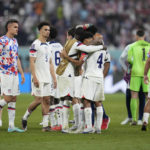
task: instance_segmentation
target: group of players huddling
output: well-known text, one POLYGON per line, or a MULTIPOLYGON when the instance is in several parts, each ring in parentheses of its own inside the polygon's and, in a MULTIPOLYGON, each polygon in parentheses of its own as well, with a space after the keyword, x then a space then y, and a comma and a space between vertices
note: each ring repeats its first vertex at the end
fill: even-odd
POLYGON ((67 36, 67 41, 64 47, 59 43, 55 41, 57 30, 47 22, 41 22, 37 27, 39 31, 39 36, 32 44, 29 50, 32 87, 32 94, 35 98, 33 102, 30 104, 22 118, 22 124, 23 130, 14 126, 16 97, 19 93, 18 70, 21 74, 22 82, 23 84, 25 81, 24 75, 18 55, 18 45, 17 41, 14 37, 18 34, 18 30, 19 24, 17 20, 9 20, 6 24, 6 34, 0 38, 0 57, 1 79, 1 93, 3 98, 0 102, 0 110, 8 103, 8 109, 9 123, 8 132, 23 132, 27 130, 27 119, 36 108, 41 104, 43 119, 41 125, 43 126, 42 131, 61 131, 64 133, 101 133, 102 123, 106 125, 103 129, 107 129, 110 118, 105 113, 102 103, 105 99, 104 94, 104 78, 108 72, 110 64, 110 56, 106 49, 108 49, 104 46, 103 37, 100 33, 97 33, 97 28, 92 24, 79 25, 69 30, 67 36), (74 119, 74 125, 69 128, 69 112, 70 104, 72 104, 74 119))

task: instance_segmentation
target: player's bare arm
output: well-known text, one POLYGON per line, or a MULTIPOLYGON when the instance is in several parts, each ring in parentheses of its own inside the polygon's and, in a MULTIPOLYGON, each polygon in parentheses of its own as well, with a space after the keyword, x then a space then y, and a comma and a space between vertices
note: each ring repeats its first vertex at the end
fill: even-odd
POLYGON ((18 71, 20 72, 22 80, 21 83, 22 85, 25 81, 24 73, 21 65, 20 59, 18 57, 17 61, 18 71))
POLYGON ((66 59, 72 63, 76 66, 80 66, 85 62, 82 60, 76 60, 68 56, 68 55, 64 49, 61 53, 61 57, 62 57, 66 59))
POLYGON ((147 74, 150 67, 150 58, 148 58, 146 62, 145 68, 144 71, 144 83, 147 84, 148 84, 149 80, 147 74))
POLYGON ((106 62, 104 65, 104 71, 103 69, 104 79, 107 75, 110 67, 110 62, 106 62))
POLYGON ((36 87, 39 87, 39 82, 36 76, 35 71, 35 62, 36 58, 34 57, 30 57, 30 63, 31 73, 33 77, 33 82, 36 87))
POLYGON ((54 85, 54 88, 58 87, 57 86, 57 82, 55 73, 53 64, 51 58, 50 61, 50 72, 52 76, 54 85))

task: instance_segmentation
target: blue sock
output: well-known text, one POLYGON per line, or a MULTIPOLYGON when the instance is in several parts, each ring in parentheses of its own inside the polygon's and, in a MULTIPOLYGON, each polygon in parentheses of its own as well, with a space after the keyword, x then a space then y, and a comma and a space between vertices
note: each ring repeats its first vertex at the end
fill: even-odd
POLYGON ((102 104, 103 110, 103 119, 108 119, 108 117, 106 113, 103 105, 102 104))
POLYGON ((126 89, 126 105, 128 116, 128 118, 132 118, 132 116, 130 106, 131 97, 131 93, 130 89, 126 89))
POLYGON ((94 102, 91 102, 92 114, 92 125, 94 125, 95 113, 95 107, 94 102))
POLYGON ((142 120, 144 111, 145 101, 145 95, 142 91, 142 88, 140 88, 139 95, 139 116, 138 120, 142 120))

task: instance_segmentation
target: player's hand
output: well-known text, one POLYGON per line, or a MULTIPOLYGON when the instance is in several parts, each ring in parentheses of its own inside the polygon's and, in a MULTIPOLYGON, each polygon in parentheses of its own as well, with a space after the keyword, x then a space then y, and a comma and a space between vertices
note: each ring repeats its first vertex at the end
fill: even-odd
POLYGON ((149 80, 147 75, 144 75, 144 83, 147 84, 149 83, 149 80))
POLYGON ((103 49, 103 50, 107 50, 107 48, 104 44, 103 49))
POLYGON ((63 58, 67 58, 68 56, 65 50, 63 49, 60 54, 61 57, 63 58))
POLYGON ((24 74, 21 74, 21 80, 22 78, 21 84, 24 84, 25 80, 24 74))
POLYGON ((57 81, 54 81, 54 89, 56 89, 57 85, 57 81))
POLYGON ((33 82, 35 86, 35 87, 39 88, 39 82, 36 77, 33 77, 33 82))

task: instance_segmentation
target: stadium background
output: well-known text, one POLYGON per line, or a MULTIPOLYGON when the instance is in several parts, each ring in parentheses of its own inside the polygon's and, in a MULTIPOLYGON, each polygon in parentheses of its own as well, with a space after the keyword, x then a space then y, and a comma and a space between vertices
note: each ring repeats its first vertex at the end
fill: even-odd
POLYGON ((128 0, 124 1, 120 0, 0 0, 0 35, 5 34, 4 30, 4 26, 7 20, 11 18, 19 19, 20 25, 19 34, 17 38, 20 46, 19 51, 19 56, 21 60, 23 68, 25 72, 26 79, 26 83, 21 86, 21 93, 29 93, 31 89, 30 85, 29 54, 28 56, 29 47, 32 42, 37 36, 37 32, 36 25, 41 21, 47 20, 58 29, 58 35, 57 40, 63 44, 65 43, 66 37, 66 32, 69 27, 79 24, 89 23, 94 24, 99 28, 99 32, 103 34, 105 43, 108 47, 112 59, 109 74, 105 80, 106 88, 104 93, 114 93, 118 91, 126 92, 125 91, 126 86, 125 83, 122 79, 123 73, 118 61, 120 55, 125 46, 130 43, 134 41, 135 30, 139 27, 143 25, 146 31, 147 42, 150 32, 150 17, 146 17, 150 14, 150 0, 146 0, 146 4, 143 0, 128 0))

